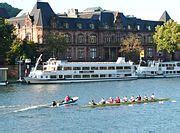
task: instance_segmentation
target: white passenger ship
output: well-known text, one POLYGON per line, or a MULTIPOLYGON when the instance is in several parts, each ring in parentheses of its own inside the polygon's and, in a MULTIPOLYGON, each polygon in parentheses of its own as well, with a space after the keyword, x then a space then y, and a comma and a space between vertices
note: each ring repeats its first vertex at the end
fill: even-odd
POLYGON ((174 77, 180 77, 180 61, 166 62, 158 62, 153 61, 149 62, 147 66, 143 66, 139 65, 137 68, 136 73, 137 71, 137 76, 140 78, 157 78, 174 77))
POLYGON ((27 83, 62 83, 83 82, 102 81, 123 80, 128 80, 137 79, 137 76, 135 76, 135 67, 132 62, 125 62, 125 58, 119 57, 117 61, 118 62, 70 62, 59 60, 54 59, 56 58, 50 58, 47 62, 43 63, 43 67, 42 70, 37 70, 37 67, 39 63, 39 61, 42 55, 41 55, 38 60, 34 69, 31 70, 30 74, 26 77, 24 78, 27 83))

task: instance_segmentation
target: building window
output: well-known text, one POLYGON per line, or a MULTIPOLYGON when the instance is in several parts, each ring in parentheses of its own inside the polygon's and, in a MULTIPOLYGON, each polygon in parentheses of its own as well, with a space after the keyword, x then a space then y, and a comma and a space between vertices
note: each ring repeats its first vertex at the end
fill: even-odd
POLYGON ((78 34, 78 43, 80 44, 84 43, 84 35, 80 34, 79 36, 78 34))
POLYGON ((153 39, 152 36, 147 36, 147 43, 153 43, 153 39))
POLYGON ((128 30, 131 30, 131 25, 129 25, 127 26, 128 30))
POLYGON ((25 37, 26 40, 31 41, 31 34, 29 33, 27 33, 25 37))
POLYGON ((137 25, 137 30, 140 30, 140 25, 137 25))
POLYGON ((104 26, 105 29, 109 29, 109 27, 107 24, 105 25, 104 26))
POLYGON ((71 59, 72 57, 72 50, 73 49, 69 48, 67 50, 67 59, 71 59))
POLYGON ((151 26, 147 26, 147 30, 151 31, 149 30, 151 30, 151 26))
POLYGON ((111 41, 111 37, 107 36, 105 36, 104 39, 104 43, 110 43, 111 41))
POLYGON ((65 37, 64 35, 66 43, 70 43, 71 41, 71 35, 69 34, 65 34, 65 37))
POLYGON ((85 48, 78 48, 78 57, 79 59, 83 59, 85 55, 85 53, 83 52, 85 52, 84 49, 85 48))
POLYGON ((153 55, 153 49, 149 47, 148 49, 147 47, 147 55, 148 57, 152 57, 153 55))
POLYGON ((89 43, 93 44, 97 43, 97 37, 95 35, 91 35, 89 39, 89 43))
POLYGON ((67 23, 63 23, 63 27, 67 29, 69 28, 69 24, 67 23))
POLYGON ((90 48, 90 57, 91 59, 95 59, 97 57, 97 53, 96 48, 90 48))
POLYGON ((89 27, 92 29, 95 29, 95 27, 93 23, 92 23, 90 25, 89 23, 89 27))
POLYGON ((77 27, 78 29, 82 29, 82 24, 81 23, 77 23, 77 27))

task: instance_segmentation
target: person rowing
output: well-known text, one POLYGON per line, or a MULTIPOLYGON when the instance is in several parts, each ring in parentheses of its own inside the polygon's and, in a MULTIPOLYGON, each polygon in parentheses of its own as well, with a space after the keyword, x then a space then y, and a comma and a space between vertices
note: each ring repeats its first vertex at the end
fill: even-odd
POLYGON ((137 98, 137 101, 141 101, 141 97, 140 94, 137 98))
POLYGON ((145 100, 143 101, 148 101, 148 97, 145 95, 143 99, 145 100))
POLYGON ((120 100, 121 102, 119 95, 117 98, 116 96, 115 103, 120 103, 120 100))
POLYGON ((114 100, 111 96, 106 102, 110 104, 111 104, 115 101, 114 100))
POLYGON ((105 104, 106 102, 103 97, 99 103, 100 104, 105 104))
POLYGON ((57 102, 55 101, 53 101, 52 104, 53 107, 56 107, 57 106, 57 102))
POLYGON ((68 94, 65 98, 65 102, 69 102, 70 100, 74 101, 73 100, 68 94))
POLYGON ((123 100, 124 102, 128 102, 128 100, 127 96, 124 96, 123 100))
POLYGON ((155 99, 155 96, 153 92, 150 98, 152 99, 150 100, 153 100, 155 99))
POLYGON ((92 100, 88 103, 91 105, 98 105, 93 101, 95 100, 92 100))
POLYGON ((134 96, 131 96, 130 100, 132 101, 130 102, 135 102, 135 100, 134 96))

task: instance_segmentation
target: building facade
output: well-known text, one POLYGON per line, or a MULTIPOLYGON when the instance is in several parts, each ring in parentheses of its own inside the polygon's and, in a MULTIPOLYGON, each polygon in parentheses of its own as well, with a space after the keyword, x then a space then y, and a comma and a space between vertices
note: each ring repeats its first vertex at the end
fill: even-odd
MULTIPOLYGON (((121 56, 120 50, 121 46, 121 42, 122 38, 124 38, 130 33, 136 34, 141 41, 144 49, 144 59, 149 60, 157 58, 161 58, 164 56, 156 52, 156 48, 153 42, 152 36, 154 32, 157 25, 161 25, 165 22, 170 19, 170 18, 167 12, 164 13, 159 21, 143 20, 137 18, 133 16, 125 16, 123 13, 119 12, 104 10, 99 7, 89 8, 79 13, 77 9, 70 9, 67 13, 59 14, 55 14, 50 5, 46 2, 37 2, 34 7, 30 13, 21 13, 16 17, 9 19, 9 22, 13 24, 16 28, 16 32, 19 38, 22 39, 27 38, 25 39, 31 40, 43 47, 46 47, 46 38, 50 35, 64 35, 68 46, 67 50, 64 58, 70 61, 112 61, 116 60, 118 56, 121 56)), ((58 59, 62 56, 60 53, 58 59)))

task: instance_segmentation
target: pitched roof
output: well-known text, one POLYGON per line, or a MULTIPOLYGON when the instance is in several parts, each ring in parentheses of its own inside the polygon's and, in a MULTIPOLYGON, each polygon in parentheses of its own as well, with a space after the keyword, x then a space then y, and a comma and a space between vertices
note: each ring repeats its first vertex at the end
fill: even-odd
POLYGON ((32 10, 30 14, 32 16, 34 16, 34 23, 40 26, 46 27, 49 26, 50 22, 50 18, 55 15, 54 11, 52 9, 49 4, 50 3, 44 2, 37 2, 33 9, 32 10))
POLYGON ((164 11, 164 12, 159 20, 160 21, 166 22, 171 19, 171 18, 167 12, 168 11, 164 11))

